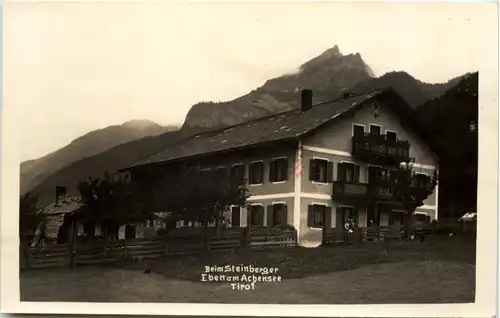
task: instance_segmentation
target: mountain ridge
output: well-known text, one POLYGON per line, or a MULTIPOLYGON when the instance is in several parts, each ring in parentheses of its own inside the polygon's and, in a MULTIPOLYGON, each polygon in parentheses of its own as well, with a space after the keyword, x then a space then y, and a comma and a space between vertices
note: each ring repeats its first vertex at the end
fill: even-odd
POLYGON ((219 102, 201 102, 192 106, 181 129, 120 144, 92 156, 88 156, 72 163, 46 176, 43 181, 31 188, 33 192, 39 193, 42 202, 51 202, 56 184, 68 187, 68 194, 77 195, 76 184, 79 180, 90 176, 100 178, 105 171, 112 172, 132 165, 159 151, 168 147, 183 139, 205 131, 226 127, 299 107, 301 89, 308 88, 314 90, 314 104, 340 97, 343 92, 348 91, 355 92, 361 90, 370 91, 391 86, 413 107, 442 94, 456 83, 462 76, 456 77, 448 82, 440 84, 428 84, 416 79, 406 72, 390 72, 378 77, 374 77, 370 67, 364 63, 360 53, 342 55, 337 45, 298 67, 299 71, 294 74, 288 74, 267 80, 263 85, 231 101, 219 102))
POLYGON ((314 101, 321 102, 335 98, 342 90, 353 86, 359 82, 370 79, 373 73, 368 65, 363 60, 360 53, 343 55, 337 45, 301 65, 296 73, 287 74, 267 80, 263 85, 231 101, 219 102, 203 102, 193 105, 186 116, 183 128, 191 127, 216 128, 239 123, 278 112, 293 109, 299 106, 300 89, 309 88, 314 90, 314 101))
POLYGON ((36 159, 32 159, 25 161, 20 164, 20 172, 21 194, 32 188, 41 182, 49 175, 66 166, 85 157, 92 156, 109 149, 117 145, 148 136, 157 135, 169 130, 176 129, 172 126, 163 127, 149 120, 131 120, 118 125, 113 125, 91 131, 73 140, 65 146, 46 155, 36 159))
POLYGON ((299 107, 300 95, 300 90, 305 88, 312 89, 314 93, 314 104, 338 98, 344 91, 352 91, 356 93, 392 86, 403 96, 410 106, 414 108, 429 99, 435 98, 452 86, 463 76, 456 77, 444 83, 429 84, 419 80, 407 73, 402 71, 388 72, 379 77, 375 77, 371 68, 364 61, 360 53, 343 55, 337 45, 336 45, 317 56, 299 66, 298 71, 291 74, 286 74, 268 80, 261 86, 244 95, 230 101, 218 102, 201 102, 193 105, 187 114, 182 128, 200 127, 214 129, 236 124, 282 111, 290 110, 299 107))

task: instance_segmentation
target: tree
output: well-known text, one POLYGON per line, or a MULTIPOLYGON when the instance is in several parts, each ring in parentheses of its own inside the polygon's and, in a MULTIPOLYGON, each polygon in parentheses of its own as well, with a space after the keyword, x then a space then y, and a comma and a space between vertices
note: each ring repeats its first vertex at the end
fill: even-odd
POLYGON ((439 193, 440 217, 458 217, 469 211, 474 211, 477 204, 478 139, 478 73, 473 73, 466 77, 440 97, 429 101, 417 108, 412 118, 415 122, 415 127, 419 134, 439 157, 441 167, 439 173, 440 189, 439 193))
POLYGON ((19 230, 21 238, 26 235, 34 235, 37 228, 43 218, 37 207, 38 200, 38 196, 29 192, 20 196, 19 203, 19 230))
POLYGON ((144 201, 138 185, 130 179, 130 175, 112 176, 106 172, 103 180, 90 178, 79 182, 77 188, 80 193, 83 205, 83 209, 79 216, 81 221, 93 224, 100 224, 105 233, 109 231, 114 232, 118 226, 132 223, 152 218, 152 215, 147 215, 147 211, 143 210, 144 201))
POLYGON ((192 167, 188 169, 182 169, 165 177, 160 184, 154 191, 152 208, 161 211, 168 211, 172 213, 172 217, 194 222, 201 222, 205 228, 206 239, 208 240, 208 222, 215 221, 218 226, 223 213, 229 210, 231 206, 246 206, 249 195, 244 178, 231 177, 228 170, 224 169, 201 171, 196 167, 192 167))
POLYGON ((414 213, 416 209, 424 204, 424 200, 427 198, 433 193, 438 180, 438 169, 434 170, 433 176, 422 184, 418 184, 416 176, 413 170, 413 165, 414 161, 413 159, 406 162, 402 162, 395 174, 395 177, 392 181, 393 192, 395 197, 400 201, 406 214, 404 225, 404 234, 406 238, 411 235, 412 219, 414 213))

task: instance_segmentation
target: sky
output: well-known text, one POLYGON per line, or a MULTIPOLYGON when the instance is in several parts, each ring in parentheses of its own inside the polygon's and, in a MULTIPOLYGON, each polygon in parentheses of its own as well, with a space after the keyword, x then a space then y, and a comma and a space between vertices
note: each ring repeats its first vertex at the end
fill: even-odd
POLYGON ((264 84, 266 80, 296 70, 298 66, 337 44, 342 54, 359 53, 377 77, 391 71, 405 71, 424 82, 439 83, 471 71, 477 71, 482 51, 498 49, 479 36, 489 30, 496 16, 496 7, 478 3, 296 3, 253 3, 135 2, 12 2, 4 4, 3 107, 15 110, 7 120, 15 120, 19 131, 19 159, 24 160, 37 158, 60 148, 79 136, 93 130, 135 119, 149 119, 162 125, 181 124, 191 106, 200 101, 221 101, 234 99, 264 84))

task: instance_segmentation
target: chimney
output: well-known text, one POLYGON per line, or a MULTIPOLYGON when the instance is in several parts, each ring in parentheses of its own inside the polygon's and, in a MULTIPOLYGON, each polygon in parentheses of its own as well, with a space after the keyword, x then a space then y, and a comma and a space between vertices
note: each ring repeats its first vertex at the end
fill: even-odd
POLYGON ((59 204, 60 200, 61 197, 65 197, 66 195, 66 187, 60 186, 56 186, 56 202, 55 200, 56 205, 59 204))
POLYGON ((312 90, 308 89, 304 89, 301 93, 301 111, 304 112, 305 112, 311 109, 312 107, 312 100, 313 94, 312 90))

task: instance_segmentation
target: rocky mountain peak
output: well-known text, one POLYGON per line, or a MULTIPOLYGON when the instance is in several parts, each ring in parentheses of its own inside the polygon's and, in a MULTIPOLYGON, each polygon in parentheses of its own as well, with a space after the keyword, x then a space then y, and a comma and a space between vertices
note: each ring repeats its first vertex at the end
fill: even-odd
POLYGON ((212 128, 240 123, 240 122, 282 111, 288 110, 298 107, 300 89, 307 88, 312 89, 315 93, 315 102, 320 102, 337 97, 340 93, 342 88, 351 87, 362 81, 368 80, 373 77, 373 72, 363 61, 360 54, 343 55, 337 44, 300 66, 299 71, 292 75, 285 75, 270 79, 262 86, 235 100, 222 103, 205 102, 197 104, 191 108, 186 117, 184 127, 199 127, 212 128))

